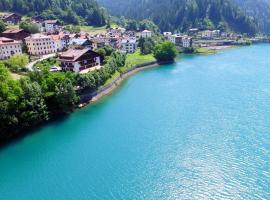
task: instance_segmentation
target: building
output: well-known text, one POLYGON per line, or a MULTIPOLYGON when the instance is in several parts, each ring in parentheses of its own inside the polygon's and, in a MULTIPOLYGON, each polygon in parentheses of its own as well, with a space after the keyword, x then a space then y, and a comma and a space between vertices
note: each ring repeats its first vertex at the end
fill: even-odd
POLYGON ((45 31, 48 33, 56 33, 61 31, 62 29, 62 27, 59 21, 57 20, 45 20, 44 23, 45 27, 45 31))
POLYGON ((163 32, 163 36, 167 39, 172 35, 172 32, 163 32))
POLYGON ((21 18, 21 16, 15 13, 9 13, 11 14, 7 14, 2 17, 2 20, 8 24, 10 25, 14 25, 20 23, 21 21, 22 16, 21 18))
POLYGON ((57 50, 55 47, 54 40, 52 40, 49 36, 38 33, 37 34, 33 34, 25 39, 25 42, 28 49, 29 54, 34 55, 43 55, 57 52, 57 50))
POLYGON ((123 39, 121 42, 121 50, 126 53, 134 53, 136 51, 137 47, 137 43, 135 39, 123 39))
POLYGON ((58 35, 49 35, 49 36, 51 39, 53 43, 53 45, 52 43, 54 49, 58 52, 63 50, 64 46, 63 47, 61 37, 58 33, 58 35))
POLYGON ((201 34, 203 39, 211 39, 215 38, 220 37, 220 30, 212 30, 214 31, 208 30, 204 30, 206 31, 202 31, 201 34))
POLYGON ((152 36, 152 32, 148 30, 145 30, 141 32, 141 37, 144 38, 150 38, 152 36))
POLYGON ((186 36, 182 38, 182 47, 187 48, 192 47, 192 38, 187 36, 186 36))
POLYGON ((177 46, 182 46, 182 38, 185 37, 180 34, 173 34, 175 35, 171 35, 168 37, 169 41, 170 41, 176 45, 177 46))
POLYGON ((91 68, 96 66, 100 66, 101 64, 101 55, 89 49, 70 49, 67 51, 62 53, 59 57, 60 65, 63 71, 68 71, 79 72, 85 69, 91 68))
POLYGON ((91 48, 92 44, 89 39, 74 38, 70 40, 69 46, 77 47, 90 48, 91 48))
POLYGON ((9 38, 15 40, 24 40, 25 38, 30 36, 31 35, 30 32, 27 31, 22 29, 9 29, 5 31, 1 33, 0 32, 0 37, 4 37, 9 38))
POLYGON ((11 57, 12 55, 17 54, 21 54, 22 52, 22 41, 19 41, 3 37, 0 37, 0 59, 7 59, 11 57))

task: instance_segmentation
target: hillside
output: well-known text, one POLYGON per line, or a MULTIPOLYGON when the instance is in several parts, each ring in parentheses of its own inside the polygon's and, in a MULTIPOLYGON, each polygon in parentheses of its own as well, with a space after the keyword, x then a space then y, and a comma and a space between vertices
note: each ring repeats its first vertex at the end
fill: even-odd
POLYGON ((257 31, 256 23, 251 18, 246 16, 242 11, 232 4, 230 0, 128 0, 130 1, 122 0, 114 0, 113 4, 110 0, 98 0, 104 7, 108 9, 111 14, 120 16, 122 15, 128 18, 143 19, 149 19, 154 21, 159 26, 162 31, 173 31, 175 30, 184 31, 191 27, 208 28, 230 29, 236 32, 239 32, 253 34, 257 31))
POLYGON ((46 18, 56 18, 61 20, 67 23, 92 25, 99 26, 106 24, 106 13, 104 9, 99 6, 95 0, 71 0, 73 1, 67 0, 0 0, 0 11, 8 11, 31 16, 31 15, 40 14, 46 18))
POLYGON ((261 31, 266 33, 270 33, 270 0, 234 0, 238 6, 242 8, 247 14, 255 18, 261 31))

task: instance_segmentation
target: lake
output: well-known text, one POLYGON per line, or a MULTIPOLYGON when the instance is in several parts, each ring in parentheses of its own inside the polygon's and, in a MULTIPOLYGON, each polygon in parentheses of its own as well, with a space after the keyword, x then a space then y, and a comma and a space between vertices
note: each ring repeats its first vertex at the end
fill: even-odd
POLYGON ((0 149, 0 198, 4 200, 80 200, 145 199, 149 200, 174 199, 269 199, 270 195, 270 44, 261 44, 251 46, 223 50, 214 55, 187 55, 179 56, 176 63, 145 70, 131 77, 110 96, 97 103, 75 112, 65 119, 54 122, 39 129, 20 140, 0 149))

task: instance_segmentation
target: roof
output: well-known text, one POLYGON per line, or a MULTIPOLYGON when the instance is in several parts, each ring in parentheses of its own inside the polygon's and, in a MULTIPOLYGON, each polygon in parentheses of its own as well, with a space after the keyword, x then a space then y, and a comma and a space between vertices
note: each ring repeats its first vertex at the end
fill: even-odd
POLYGON ((82 45, 86 42, 90 40, 87 39, 75 38, 73 39, 72 39, 70 43, 72 44, 81 45, 82 45))
POLYGON ((23 42, 15 40, 3 37, 0 37, 0 45, 11 44, 20 44, 23 42))
POLYGON ((46 39, 51 38, 49 36, 39 33, 35 33, 37 34, 32 34, 32 35, 24 39, 46 39))
POLYGON ((58 20, 46 20, 45 23, 50 24, 54 24, 58 23, 58 20))
POLYGON ((91 49, 69 49, 69 50, 60 54, 60 59, 70 60, 71 61, 75 61, 90 50, 91 49))
POLYGON ((15 34, 21 32, 22 31, 26 31, 23 29, 9 29, 3 32, 2 33, 8 34, 6 33, 11 33, 15 34))
POLYGON ((21 17, 21 16, 15 13, 10 13, 6 15, 5 14, 4 19, 5 19, 12 16, 13 15, 15 15, 21 17))
POLYGON ((134 39, 124 39, 120 42, 123 43, 136 43, 136 40, 134 39))
POLYGON ((145 31, 141 31, 144 32, 152 32, 148 30, 143 30, 145 31))

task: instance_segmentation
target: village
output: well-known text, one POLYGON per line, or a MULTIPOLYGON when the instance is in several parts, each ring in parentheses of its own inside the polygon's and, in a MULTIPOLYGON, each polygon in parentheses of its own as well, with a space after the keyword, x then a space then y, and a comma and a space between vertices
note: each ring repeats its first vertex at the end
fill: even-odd
POLYGON ((159 35, 160 39, 170 41, 176 45, 177 49, 181 52, 190 52, 190 49, 203 47, 212 48, 218 48, 224 46, 244 44, 248 42, 265 40, 265 37, 247 39, 241 34, 221 32, 220 30, 200 30, 196 28, 190 29, 186 34, 168 32, 158 33, 154 33, 150 30, 127 30, 121 27, 107 28, 105 33, 90 34, 86 31, 72 32, 68 31, 59 21, 54 19, 46 20, 39 16, 34 16, 29 20, 38 27, 38 33, 33 34, 23 29, 13 27, 22 21, 22 16, 14 13, 10 13, 1 17, 6 24, 11 27, 0 34, 0 60, 8 59, 16 54, 28 54, 32 63, 27 66, 29 70, 33 70, 33 66, 36 62, 56 56, 60 62, 60 66, 51 66, 50 72, 61 71, 67 71, 84 73, 101 68, 104 55, 98 54, 98 49, 108 46, 127 54, 131 54, 136 52, 140 38, 151 38, 154 34, 159 35))

